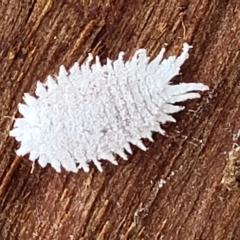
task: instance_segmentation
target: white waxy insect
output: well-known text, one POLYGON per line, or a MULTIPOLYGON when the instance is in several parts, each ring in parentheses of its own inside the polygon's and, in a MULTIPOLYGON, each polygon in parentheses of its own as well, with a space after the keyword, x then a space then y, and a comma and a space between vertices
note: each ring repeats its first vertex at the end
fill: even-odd
POLYGON ((13 128, 9 134, 22 144, 16 152, 20 157, 29 153, 29 158, 32 162, 38 159, 39 164, 44 167, 49 163, 57 172, 61 172, 61 166, 68 171, 77 172, 82 168, 85 172, 89 172, 89 163, 93 162, 100 171, 102 171, 100 160, 105 159, 117 165, 114 155, 117 154, 127 161, 126 151, 131 154, 130 142, 145 151, 146 148, 140 139, 147 138, 152 141, 152 132, 158 132, 164 135, 161 125, 167 122, 176 122, 171 114, 181 111, 185 108, 174 104, 190 99, 199 98, 200 94, 196 91, 204 91, 210 89, 206 85, 199 83, 182 83, 175 85, 171 84, 170 80, 179 73, 181 66, 188 57, 189 45, 184 42, 183 51, 179 57, 173 56, 163 60, 165 49, 163 48, 155 59, 149 62, 149 58, 144 49, 137 50, 130 61, 123 62, 124 53, 120 52, 118 59, 114 61, 107 59, 107 65, 101 65, 97 56, 94 64, 90 65, 93 58, 90 53, 88 59, 81 67, 76 62, 68 73, 62 65, 56 80, 49 75, 45 84, 37 82, 36 98, 25 92, 23 99, 26 104, 19 104, 18 108, 23 117, 16 119, 13 128))

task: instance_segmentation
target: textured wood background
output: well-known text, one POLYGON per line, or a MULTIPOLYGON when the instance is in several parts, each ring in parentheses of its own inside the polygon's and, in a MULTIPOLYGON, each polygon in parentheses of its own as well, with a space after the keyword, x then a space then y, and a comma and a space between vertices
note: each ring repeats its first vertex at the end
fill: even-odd
POLYGON ((240 239, 240 190, 237 177, 233 179, 234 188, 221 184, 224 172, 230 172, 228 154, 234 143, 239 143, 237 134, 240 127, 240 85, 240 0, 170 0, 166 1, 126 0, 61 0, 1 0, 0 5, 0 170, 0 239, 52 239, 88 239, 133 239, 156 240, 160 239, 173 240, 211 239, 224 240, 240 239), (120 51, 126 51, 126 60, 140 47, 146 48, 151 57, 155 57, 162 47, 167 45, 167 55, 180 53, 184 41, 194 46, 187 61, 181 69, 182 75, 176 77, 174 81, 201 82, 209 85, 211 90, 200 99, 187 102, 185 111, 175 115, 177 123, 163 126, 169 136, 154 135, 154 143, 144 142, 150 148, 146 153, 133 147, 134 154, 126 162, 118 158, 119 167, 104 162, 104 172, 100 173, 93 167, 90 175, 83 172, 76 174, 64 172, 58 174, 50 167, 43 169, 36 163, 31 175, 32 163, 26 158, 17 158, 14 151, 19 145, 7 135, 13 124, 11 117, 17 116, 17 106, 24 92, 34 92, 37 80, 44 81, 48 74, 56 74, 60 65, 64 64, 68 69, 75 61, 84 62, 88 52, 100 55, 103 63, 106 56, 115 59, 120 51), (160 179, 166 180, 166 184, 159 189, 160 179))

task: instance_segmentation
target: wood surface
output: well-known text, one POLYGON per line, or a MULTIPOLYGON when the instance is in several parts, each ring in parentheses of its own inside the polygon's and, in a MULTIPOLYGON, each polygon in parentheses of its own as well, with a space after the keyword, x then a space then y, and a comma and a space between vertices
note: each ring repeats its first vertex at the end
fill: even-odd
POLYGON ((173 240, 240 240, 240 222, 239 153, 237 146, 240 142, 238 131, 240 126, 240 0, 121 0, 117 1, 111 0, 1 0, 0 6, 0 239, 6 240, 19 239, 102 240, 107 239, 156 240, 160 239, 173 240), (133 146, 133 153, 127 162, 117 158, 119 167, 103 162, 104 172, 100 173, 93 165, 89 175, 81 171, 76 174, 63 171, 59 175, 51 167, 41 168, 37 163, 33 166, 27 157, 17 157, 14 153, 19 144, 7 135, 13 124, 13 117, 18 117, 17 104, 22 101, 23 92, 34 92, 37 80, 45 81, 47 74, 57 74, 59 66, 63 64, 68 68, 75 62, 84 63, 89 52, 99 55, 103 64, 107 58, 116 59, 120 51, 126 51, 126 59, 130 58, 137 49, 145 48, 151 57, 155 57, 163 46, 167 46, 166 56, 180 53, 184 42, 194 45, 189 58, 181 69, 181 73, 173 82, 201 82, 209 85, 210 90, 199 99, 182 103, 187 107, 184 111, 175 115, 177 123, 163 126, 168 136, 154 135, 154 142, 143 141, 149 149, 146 153, 133 146), (167 181, 163 186, 159 186, 162 180, 167 181))

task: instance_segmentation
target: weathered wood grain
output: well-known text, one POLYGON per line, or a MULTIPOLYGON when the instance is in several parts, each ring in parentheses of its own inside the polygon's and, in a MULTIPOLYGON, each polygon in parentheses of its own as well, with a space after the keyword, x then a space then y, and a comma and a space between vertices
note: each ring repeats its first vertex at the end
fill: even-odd
POLYGON ((239 143, 236 135, 240 127, 240 2, 236 0, 180 0, 159 1, 103 0, 62 0, 23 0, 19 1, 1 0, 0 5, 0 172, 0 239, 90 239, 143 239, 192 240, 199 239, 236 240, 240 238, 240 189, 229 190, 221 182, 227 164, 228 154, 234 143, 239 143), (7 135, 12 126, 12 117, 18 116, 17 107, 24 92, 33 92, 37 80, 44 80, 48 74, 56 74, 61 63, 69 68, 75 61, 84 62, 88 52, 100 55, 102 62, 108 57, 115 59, 120 51, 126 51, 126 60, 140 47, 146 48, 150 56, 154 57, 163 46, 167 45, 167 55, 180 53, 184 41, 194 45, 189 58, 182 68, 182 74, 174 81, 201 82, 209 85, 211 90, 200 99, 186 104, 186 110, 176 115, 177 123, 164 126, 169 136, 154 135, 155 143, 145 142, 149 149, 146 153, 134 147, 128 162, 118 159, 119 167, 104 163, 104 173, 98 172, 94 167, 89 175, 81 171, 77 174, 63 172, 59 174, 49 167, 42 169, 36 164, 31 175, 31 162, 26 158, 15 157, 17 143, 7 135), (159 188, 160 179, 166 180, 166 184, 159 188))

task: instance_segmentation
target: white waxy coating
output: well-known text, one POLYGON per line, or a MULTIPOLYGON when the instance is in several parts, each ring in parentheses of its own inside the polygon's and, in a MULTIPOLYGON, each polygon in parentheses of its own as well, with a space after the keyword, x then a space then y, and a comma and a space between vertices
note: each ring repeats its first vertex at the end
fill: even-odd
POLYGON ((144 49, 138 50, 130 61, 124 62, 123 58, 124 52, 120 53, 116 61, 107 60, 107 64, 102 66, 97 56, 92 67, 89 63, 94 59, 90 53, 86 63, 80 67, 76 62, 68 73, 62 65, 56 82, 50 75, 45 84, 37 82, 36 94, 37 98, 25 93, 23 98, 26 104, 19 104, 18 108, 23 117, 16 119, 13 130, 9 134, 22 144, 16 152, 19 157, 30 153, 29 159, 33 161, 37 160, 43 168, 49 163, 57 172, 61 172, 61 166, 68 171, 76 172, 80 169, 89 172, 89 162, 93 161, 97 168, 102 171, 100 160, 105 159, 117 165, 114 154, 118 155, 127 160, 126 152, 131 153, 130 142, 145 151, 146 149, 141 140, 146 137, 152 141, 152 131, 165 134, 160 125, 169 121, 176 122, 171 114, 181 111, 185 107, 172 104, 201 96, 195 91, 204 91, 209 89, 206 85, 199 83, 183 83, 172 86, 170 80, 179 73, 181 66, 188 57, 189 44, 184 43, 183 52, 179 57, 173 56, 163 60, 165 49, 163 48, 155 59, 150 62, 144 49))

